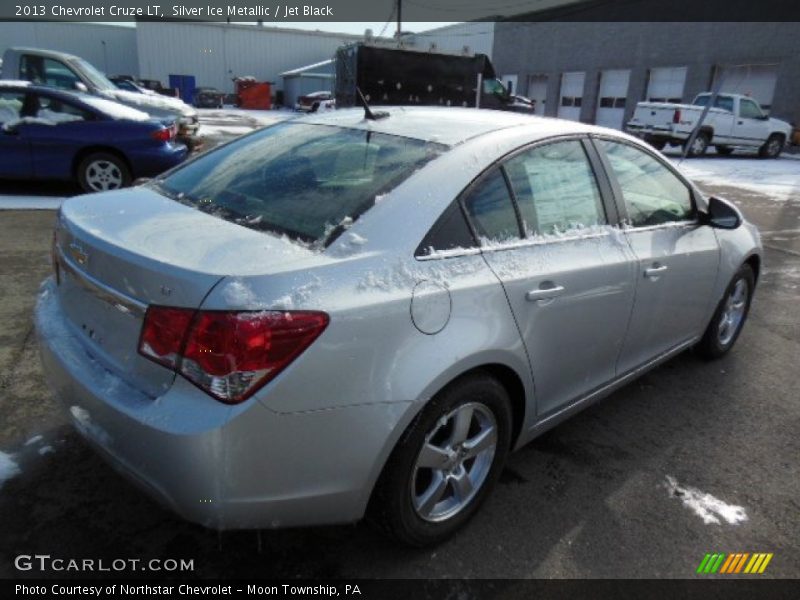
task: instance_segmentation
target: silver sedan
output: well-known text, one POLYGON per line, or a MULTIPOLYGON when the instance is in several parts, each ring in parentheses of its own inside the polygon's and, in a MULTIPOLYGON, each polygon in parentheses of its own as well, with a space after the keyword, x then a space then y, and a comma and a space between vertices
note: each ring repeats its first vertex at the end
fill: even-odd
POLYGON ((710 359, 728 353, 743 327, 761 266, 759 233, 726 200, 705 197, 660 154, 631 136, 578 123, 474 109, 393 108, 379 116, 346 109, 271 126, 215 149, 140 187, 69 199, 60 210, 53 243, 54 275, 44 283, 35 313, 45 375, 80 433, 120 471, 185 518, 217 529, 282 527, 355 521, 366 515, 397 539, 416 546, 439 542, 463 525, 492 491, 508 453, 661 362, 691 347, 710 359))

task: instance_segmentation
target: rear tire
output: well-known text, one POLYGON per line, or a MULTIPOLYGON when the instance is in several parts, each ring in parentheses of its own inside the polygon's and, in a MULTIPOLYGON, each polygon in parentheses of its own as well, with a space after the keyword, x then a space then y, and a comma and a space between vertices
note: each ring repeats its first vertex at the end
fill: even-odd
POLYGON ((722 156, 727 156, 732 154, 734 149, 728 146, 718 145, 716 146, 715 147, 716 153, 722 156))
MULTIPOLYGON (((710 140, 708 133, 704 132, 699 132, 695 138, 691 146, 688 150, 687 156, 692 157, 699 157, 705 154, 709 144, 710 140)), ((688 140, 684 145, 685 150, 688 143, 688 140)))
POLYGON ((78 166, 77 173, 78 181, 83 190, 90 193, 95 192, 107 191, 129 186, 132 180, 130 169, 122 158, 109 152, 96 152, 85 157, 78 166))
POLYGON ((763 145, 759 148, 758 155, 762 158, 777 158, 781 153, 785 144, 785 137, 779 134, 772 134, 763 145))
POLYGON ((404 433, 385 466, 371 499, 367 515, 371 523, 402 543, 418 547, 440 543, 458 530, 475 514, 496 483, 509 450, 512 424, 508 392, 498 381, 483 373, 475 373, 455 381, 439 393, 420 413, 404 433))
POLYGON ((666 141, 662 140, 648 139, 645 141, 650 145, 657 150, 661 151, 665 148, 666 144, 666 141))
POLYGON ((729 284, 701 340, 697 346, 698 353, 706 359, 716 359, 725 355, 733 346, 738 338, 748 315, 755 286, 755 275, 749 264, 744 264, 736 273, 729 284))

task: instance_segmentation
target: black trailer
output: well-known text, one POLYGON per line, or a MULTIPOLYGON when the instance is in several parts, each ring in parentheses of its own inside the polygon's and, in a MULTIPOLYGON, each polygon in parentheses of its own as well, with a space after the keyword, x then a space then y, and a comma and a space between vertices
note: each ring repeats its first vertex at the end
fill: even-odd
POLYGON ((341 47, 337 50, 335 91, 337 108, 362 106, 357 87, 369 105, 420 105, 477 107, 534 113, 534 103, 526 98, 512 95, 496 77, 495 70, 488 57, 482 54, 467 56, 374 46, 362 42, 341 47))

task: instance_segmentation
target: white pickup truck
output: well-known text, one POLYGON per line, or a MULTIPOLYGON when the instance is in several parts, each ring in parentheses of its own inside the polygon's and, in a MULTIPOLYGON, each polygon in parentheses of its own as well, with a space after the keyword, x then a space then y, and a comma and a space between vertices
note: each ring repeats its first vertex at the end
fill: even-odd
MULTIPOLYGON (((719 154, 728 155, 737 147, 756 147, 760 157, 775 158, 780 154, 786 142, 790 139, 792 128, 788 123, 765 115, 758 103, 747 96, 732 94, 717 94, 714 105, 709 110, 688 152, 688 156, 699 156, 705 153, 709 145, 714 145, 719 154)), ((695 98, 692 104, 680 104, 649 102, 638 102, 633 116, 626 126, 626 131, 644 139, 659 150, 667 144, 686 145, 711 97, 711 93, 702 93, 695 98)))

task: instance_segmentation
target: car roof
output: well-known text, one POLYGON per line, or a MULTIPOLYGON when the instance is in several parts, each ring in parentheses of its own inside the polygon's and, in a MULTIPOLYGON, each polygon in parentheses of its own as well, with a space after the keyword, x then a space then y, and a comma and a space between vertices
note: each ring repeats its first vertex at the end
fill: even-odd
POLYGON ((453 146, 482 135, 509 128, 523 126, 533 126, 534 134, 541 133, 541 137, 556 135, 598 132, 606 129, 571 121, 496 110, 454 107, 392 107, 378 106, 372 108, 372 112, 389 112, 389 117, 376 120, 366 120, 362 108, 340 109, 334 112, 318 113, 297 120, 303 122, 360 129, 440 143, 453 146))
POLYGON ((32 47, 20 47, 16 46, 8 49, 9 50, 18 53, 25 53, 38 55, 50 58, 61 59, 79 59, 80 57, 69 53, 58 51, 32 47))

